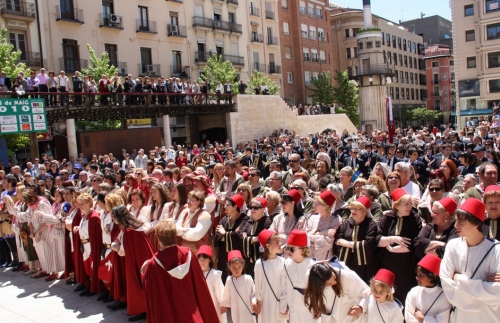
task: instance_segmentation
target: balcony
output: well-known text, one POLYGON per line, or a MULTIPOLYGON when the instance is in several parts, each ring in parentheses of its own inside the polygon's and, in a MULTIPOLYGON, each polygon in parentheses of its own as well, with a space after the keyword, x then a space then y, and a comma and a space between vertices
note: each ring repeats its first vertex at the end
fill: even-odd
POLYGON ((193 19, 193 27, 200 27, 204 28, 213 29, 214 22, 213 19, 206 18, 202 17, 194 16, 193 19))
POLYGON ((130 73, 128 73, 127 62, 118 62, 118 67, 117 65, 119 75, 123 75, 126 76, 130 73))
POLYGON ((311 61, 317 63, 319 62, 319 58, 317 57, 313 57, 312 56, 311 61))
POLYGON ((242 26, 241 24, 231 23, 230 24, 230 28, 231 32, 236 33, 242 34, 242 26))
POLYGON ((25 1, 15 0, 0 0, 0 14, 2 17, 33 21, 35 20, 35 11, 34 4, 25 1))
POLYGON ((166 0, 169 1, 179 3, 183 3, 183 0, 166 0))
POLYGON ((145 20, 139 19, 137 20, 136 21, 136 32, 149 33, 153 34, 157 34, 157 25, 155 21, 145 20))
POLYGON ((60 70, 64 70, 67 73, 73 73, 76 71, 80 71, 84 68, 88 68, 88 62, 89 61, 80 59, 70 58, 61 57, 59 60, 60 66, 60 70))
POLYGON ((276 37, 269 36, 265 37, 267 38, 267 45, 278 45, 278 38, 276 37))
POLYGON ((255 16, 260 17, 260 12, 259 8, 253 7, 248 8, 250 9, 250 14, 251 16, 255 16))
POLYGON ((305 15, 306 15, 306 7, 302 7, 301 5, 300 10, 300 14, 305 15))
POLYGON ((187 37, 186 27, 184 26, 176 25, 172 25, 168 24, 167 27, 167 36, 172 37, 187 37))
POLYGON ((238 6, 238 0, 227 0, 227 2, 228 4, 238 6))
POLYGON ((175 66, 171 66, 171 75, 169 75, 173 77, 184 78, 190 78, 189 68, 184 67, 179 65, 175 66))
POLYGON ((320 63, 322 64, 326 64, 327 63, 326 59, 320 59, 320 63))
POLYGON ((252 66, 253 67, 253 71, 257 71, 263 73, 265 73, 266 67, 266 65, 264 64, 258 63, 260 62, 254 62, 252 66))
POLYGON ((268 73, 271 74, 281 74, 281 66, 277 65, 273 64, 275 63, 270 63, 268 67, 268 73))
POLYGON ((434 97, 439 97, 440 95, 439 91, 434 91, 433 94, 434 97))
POLYGON ((223 60, 225 61, 229 61, 234 65, 238 65, 243 66, 244 64, 244 57, 232 55, 229 55, 223 54, 223 60))
POLYGON ((394 71, 386 66, 387 65, 379 64, 381 65, 373 64, 375 65, 365 66, 353 66, 348 68, 348 75, 350 79, 353 79, 358 78, 364 76, 383 75, 388 76, 392 76, 394 75, 394 71))
POLYGON ((272 11, 267 11, 266 9, 265 14, 265 18, 268 19, 274 20, 275 18, 275 13, 272 11))
POLYGON ((212 56, 213 52, 209 51, 198 51, 196 52, 195 53, 195 62, 198 63, 206 63, 208 59, 212 56))
POLYGON ((217 30, 227 31, 230 32, 231 30, 231 25, 229 22, 218 20, 214 20, 213 23, 213 28, 217 30))
POLYGON ((250 38, 251 42, 262 43, 263 43, 263 38, 262 34, 259 34, 255 32, 252 32, 250 38))
POLYGON ((161 74, 160 65, 158 64, 138 64, 139 74, 139 75, 148 76, 160 76, 161 74))
POLYGON ((122 16, 117 15, 113 14, 110 15, 106 14, 99 14, 99 23, 100 21, 99 27, 101 27, 117 29, 123 30, 124 29, 122 23, 122 16))
POLYGON ((61 6, 56 6, 56 21, 64 21, 82 24, 84 23, 83 10, 83 9, 65 7, 61 8, 61 6))
POLYGON ((303 57, 304 61, 305 61, 309 62, 310 60, 310 56, 308 55, 304 55, 303 57))
POLYGON ((39 67, 41 66, 41 60, 40 53, 38 52, 33 52, 25 51, 24 53, 23 51, 18 61, 24 63, 28 66, 39 67))

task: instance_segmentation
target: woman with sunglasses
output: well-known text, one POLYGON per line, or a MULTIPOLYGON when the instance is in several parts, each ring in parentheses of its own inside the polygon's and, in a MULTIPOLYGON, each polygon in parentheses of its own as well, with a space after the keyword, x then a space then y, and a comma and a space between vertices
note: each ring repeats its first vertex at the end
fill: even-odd
POLYGON ((246 264, 246 273, 254 277, 254 267, 257 260, 260 259, 263 253, 260 250, 260 246, 258 236, 264 229, 268 229, 271 224, 271 220, 267 215, 267 200, 261 197, 258 197, 251 200, 249 204, 249 210, 250 216, 240 232, 243 244, 243 254, 246 264))
POLYGON ((431 179, 428 185, 428 189, 426 191, 427 194, 422 198, 417 208, 418 208, 419 212, 419 216, 423 219, 426 224, 432 222, 431 216, 432 206, 435 201, 438 201, 448 196, 448 192, 445 192, 445 182, 439 179, 431 179))
POLYGON ((379 257, 379 267, 398 273, 395 284, 398 288, 395 293, 395 297, 401 300, 405 299, 408 292, 415 284, 413 281, 417 259, 415 252, 414 242, 422 227, 422 222, 417 213, 413 208, 412 200, 412 196, 406 192, 403 188, 398 188, 391 193, 391 197, 394 202, 391 211, 385 213, 379 223, 379 232, 376 239, 378 247, 379 257))
MULTIPOLYGON (((292 230, 298 228, 302 225, 301 221, 303 214, 297 206, 300 201, 301 197, 299 192, 295 190, 291 190, 287 193, 282 195, 280 203, 283 213, 277 215, 274 219, 269 229, 277 233, 280 238, 280 243, 282 250, 285 246, 288 238, 292 230)), ((283 256, 287 258, 287 253, 284 253, 283 256)))
POLYGON ((352 180, 353 174, 354 176, 354 171, 351 167, 347 166, 340 170, 339 175, 340 184, 341 184, 343 191, 342 200, 345 201, 349 200, 354 194, 354 190, 352 180))
POLYGON ((246 214, 250 217, 250 211, 248 207, 253 198, 252 192, 250 187, 247 183, 243 183, 237 186, 237 194, 241 195, 243 198, 245 202, 242 208, 241 207, 241 212, 246 214))

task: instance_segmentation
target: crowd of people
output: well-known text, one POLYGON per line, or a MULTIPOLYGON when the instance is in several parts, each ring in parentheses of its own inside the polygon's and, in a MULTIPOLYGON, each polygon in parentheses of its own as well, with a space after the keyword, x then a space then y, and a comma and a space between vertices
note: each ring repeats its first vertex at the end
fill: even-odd
POLYGON ((458 132, 450 128, 398 129, 393 144, 384 130, 353 134, 334 131, 301 136, 284 129, 247 143, 213 142, 156 147, 148 152, 124 149, 117 158, 113 154, 71 157, 58 161, 44 153, 40 158, 0 166, 3 181, 0 250, 1 265, 17 272, 48 281, 64 279, 83 297, 98 296, 112 310, 126 309, 130 322, 145 318, 150 322, 312 322, 315 318, 325 322, 447 322, 499 322, 500 256, 498 221, 500 214, 500 188, 498 178, 500 140, 484 120, 479 126, 458 132))

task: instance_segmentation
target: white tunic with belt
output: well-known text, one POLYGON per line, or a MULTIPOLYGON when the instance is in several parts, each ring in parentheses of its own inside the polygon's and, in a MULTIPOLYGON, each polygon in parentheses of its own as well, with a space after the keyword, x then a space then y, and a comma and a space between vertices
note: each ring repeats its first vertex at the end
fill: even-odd
POLYGON ((231 308, 231 314, 232 322, 237 323, 256 323, 255 316, 251 315, 252 307, 252 299, 254 295, 255 286, 252 277, 248 275, 243 275, 238 278, 234 278, 233 276, 228 276, 226 282, 221 305, 222 306, 231 308))
MULTIPOLYGON (((378 323, 404 323, 404 318, 402 310, 396 302, 392 301, 388 301, 381 303, 377 302, 373 295, 369 295, 363 299, 360 303, 360 305, 363 309, 364 314, 355 322, 378 323)), ((371 292, 368 289, 367 293, 371 292)))
POLYGON ((224 285, 222 281, 222 272, 213 268, 208 271, 203 273, 206 280, 211 297, 218 315, 220 323, 226 323, 227 321, 226 314, 221 314, 220 311, 224 290, 224 285))
POLYGON ((441 287, 437 286, 430 288, 416 286, 410 290, 407 296, 405 304, 405 319, 406 323, 420 323, 414 316, 415 311, 418 310, 424 315, 424 323, 434 323, 449 322, 449 317, 451 305, 446 298, 441 287))
POLYGON ((263 258, 257 260, 254 270, 255 280, 255 298, 259 301, 261 301, 261 312, 258 317, 258 322, 267 322, 284 323, 287 321, 288 315, 281 315, 280 308, 279 298, 281 294, 281 275, 283 275, 285 259, 281 257, 278 257, 274 259, 263 260, 263 258))

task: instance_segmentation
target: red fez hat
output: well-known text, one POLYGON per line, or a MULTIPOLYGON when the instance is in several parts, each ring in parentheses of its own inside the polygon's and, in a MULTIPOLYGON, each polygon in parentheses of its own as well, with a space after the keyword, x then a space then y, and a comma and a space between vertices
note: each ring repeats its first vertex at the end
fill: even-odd
POLYGON ((232 259, 236 258, 243 259, 241 252, 238 250, 233 250, 228 253, 228 261, 229 263, 232 259))
POLYGON ((309 246, 309 240, 307 234, 304 230, 295 229, 293 230, 292 230, 287 241, 287 244, 292 245, 298 247, 305 247, 309 246))
POLYGON ((454 211, 456 210, 457 204, 454 199, 450 197, 446 197, 438 201, 438 203, 442 205, 450 215, 453 215, 454 211))
POLYGON ((402 188, 397 188, 391 193, 391 197, 394 202, 398 200, 403 196, 406 195, 410 195, 402 188))
POLYGON ((484 192, 485 194, 491 191, 500 191, 500 186, 493 184, 495 185, 490 185, 486 188, 484 192))
POLYGON ((364 196, 360 196, 356 201, 360 203, 368 210, 370 209, 372 203, 371 202, 368 198, 364 196))
POLYGON ((244 203, 244 200, 242 196, 238 194, 236 194, 230 197, 230 199, 235 203, 237 207, 241 209, 244 203))
POLYGON ((261 203, 262 207, 266 208, 267 206, 267 200, 265 198, 261 197, 257 197, 256 200, 257 200, 261 203))
POLYGON ((465 202, 458 208, 469 213, 480 220, 482 222, 484 222, 485 212, 485 204, 482 202, 474 198, 470 198, 465 200, 465 202))
POLYGON ((275 232, 267 229, 264 229, 264 230, 260 232, 258 236, 258 240, 262 247, 265 247, 267 242, 269 241, 269 238, 275 234, 275 232))
POLYGON ((287 192, 288 195, 293 198, 293 199, 296 204, 300 202, 301 198, 301 196, 299 192, 297 190, 293 189, 287 192))
POLYGON ((427 254, 422 258, 418 264, 418 266, 419 266, 438 276, 439 276, 440 269, 441 259, 435 255, 427 254))
POLYGON ((392 288, 394 284, 395 279, 395 275, 390 271, 386 269, 380 269, 374 277, 373 279, 376 280, 380 281, 386 284, 392 288))
POLYGON ((332 207, 336 200, 335 196, 332 194, 330 190, 325 190, 318 196, 330 207, 332 207))
POLYGON ((202 245, 198 250, 198 255, 203 254, 204 254, 210 257, 211 258, 213 258, 212 248, 210 246, 206 245, 202 245))

